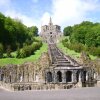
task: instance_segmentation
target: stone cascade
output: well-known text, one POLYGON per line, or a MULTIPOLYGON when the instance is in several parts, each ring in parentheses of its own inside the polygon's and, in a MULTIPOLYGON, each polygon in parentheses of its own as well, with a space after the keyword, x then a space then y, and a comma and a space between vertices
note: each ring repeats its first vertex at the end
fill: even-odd
POLYGON ((66 66, 72 66, 72 67, 77 65, 78 68, 78 66, 77 62, 73 59, 72 60, 69 56, 65 57, 65 55, 59 50, 55 44, 49 44, 50 54, 49 54, 52 58, 52 62, 50 63, 55 64, 56 64, 56 65, 61 67, 66 66), (73 62, 75 63, 72 63, 73 62))
POLYGON ((94 70, 88 67, 84 66, 83 66, 77 63, 77 61, 76 61, 69 56, 62 53, 62 51, 58 49, 59 48, 55 45, 57 44, 55 44, 51 43, 53 44, 48 44, 49 52, 48 52, 51 59, 51 64, 49 68, 45 69, 45 73, 46 77, 45 79, 46 83, 55 84, 59 84, 57 83, 64 84, 66 83, 67 85, 70 84, 74 84, 73 88, 74 87, 78 85, 75 84, 79 84, 79 86, 82 86, 81 83, 89 83, 94 82, 93 71, 94 70))
POLYGON ((84 66, 80 65, 73 59, 69 56, 68 55, 64 55, 57 47, 56 44, 48 44, 48 54, 46 53, 43 54, 35 64, 30 62, 25 63, 21 65, 8 65, 4 67, 0 68, 0 86, 4 87, 10 90, 18 91, 23 90, 35 90, 52 89, 66 89, 78 87, 82 87, 82 83, 91 83, 95 82, 96 78, 95 71, 89 67, 84 66))

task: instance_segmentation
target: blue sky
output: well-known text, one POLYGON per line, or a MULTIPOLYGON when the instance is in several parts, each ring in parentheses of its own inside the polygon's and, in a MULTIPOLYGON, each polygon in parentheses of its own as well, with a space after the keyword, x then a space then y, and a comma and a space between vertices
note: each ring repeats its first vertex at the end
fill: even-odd
POLYGON ((9 16, 13 18, 17 18, 21 20, 25 25, 29 26, 36 25, 40 30, 41 25, 48 24, 49 19, 51 15, 54 24, 58 24, 58 25, 62 26, 62 30, 65 26, 72 25, 73 25, 81 22, 85 20, 88 20, 94 22, 100 22, 100 0, 0 0, 0 12, 1 12, 7 16, 9 16))

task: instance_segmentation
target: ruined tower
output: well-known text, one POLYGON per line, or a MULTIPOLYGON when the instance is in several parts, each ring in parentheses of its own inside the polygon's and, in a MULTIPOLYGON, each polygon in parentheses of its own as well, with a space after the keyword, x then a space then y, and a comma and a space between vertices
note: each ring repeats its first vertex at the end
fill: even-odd
POLYGON ((44 42, 51 44, 53 43, 57 43, 59 40, 59 39, 63 34, 61 32, 61 27, 58 25, 53 25, 52 19, 50 16, 49 24, 47 25, 41 26, 41 33, 40 33, 42 37, 44 42))

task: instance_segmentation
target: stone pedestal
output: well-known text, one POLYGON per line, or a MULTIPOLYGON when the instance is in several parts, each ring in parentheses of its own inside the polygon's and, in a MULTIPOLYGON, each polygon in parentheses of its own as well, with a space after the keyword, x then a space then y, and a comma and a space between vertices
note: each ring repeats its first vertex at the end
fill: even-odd
POLYGON ((80 89, 82 86, 82 82, 78 82, 77 85, 80 89))
POLYGON ((100 87, 100 81, 97 81, 97 87, 100 87))

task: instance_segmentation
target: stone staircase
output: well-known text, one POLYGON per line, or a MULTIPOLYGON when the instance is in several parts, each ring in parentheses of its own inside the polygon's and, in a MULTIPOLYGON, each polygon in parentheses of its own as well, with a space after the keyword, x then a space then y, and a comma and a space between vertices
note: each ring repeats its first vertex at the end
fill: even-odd
POLYGON ((60 67, 58 66, 63 67, 68 67, 66 66, 70 67, 74 67, 77 66, 78 68, 78 65, 76 61, 69 56, 64 55, 57 47, 56 44, 51 44, 47 45, 49 46, 49 52, 50 50, 49 55, 50 55, 52 60, 51 61, 51 65, 56 65, 56 67, 60 67))

